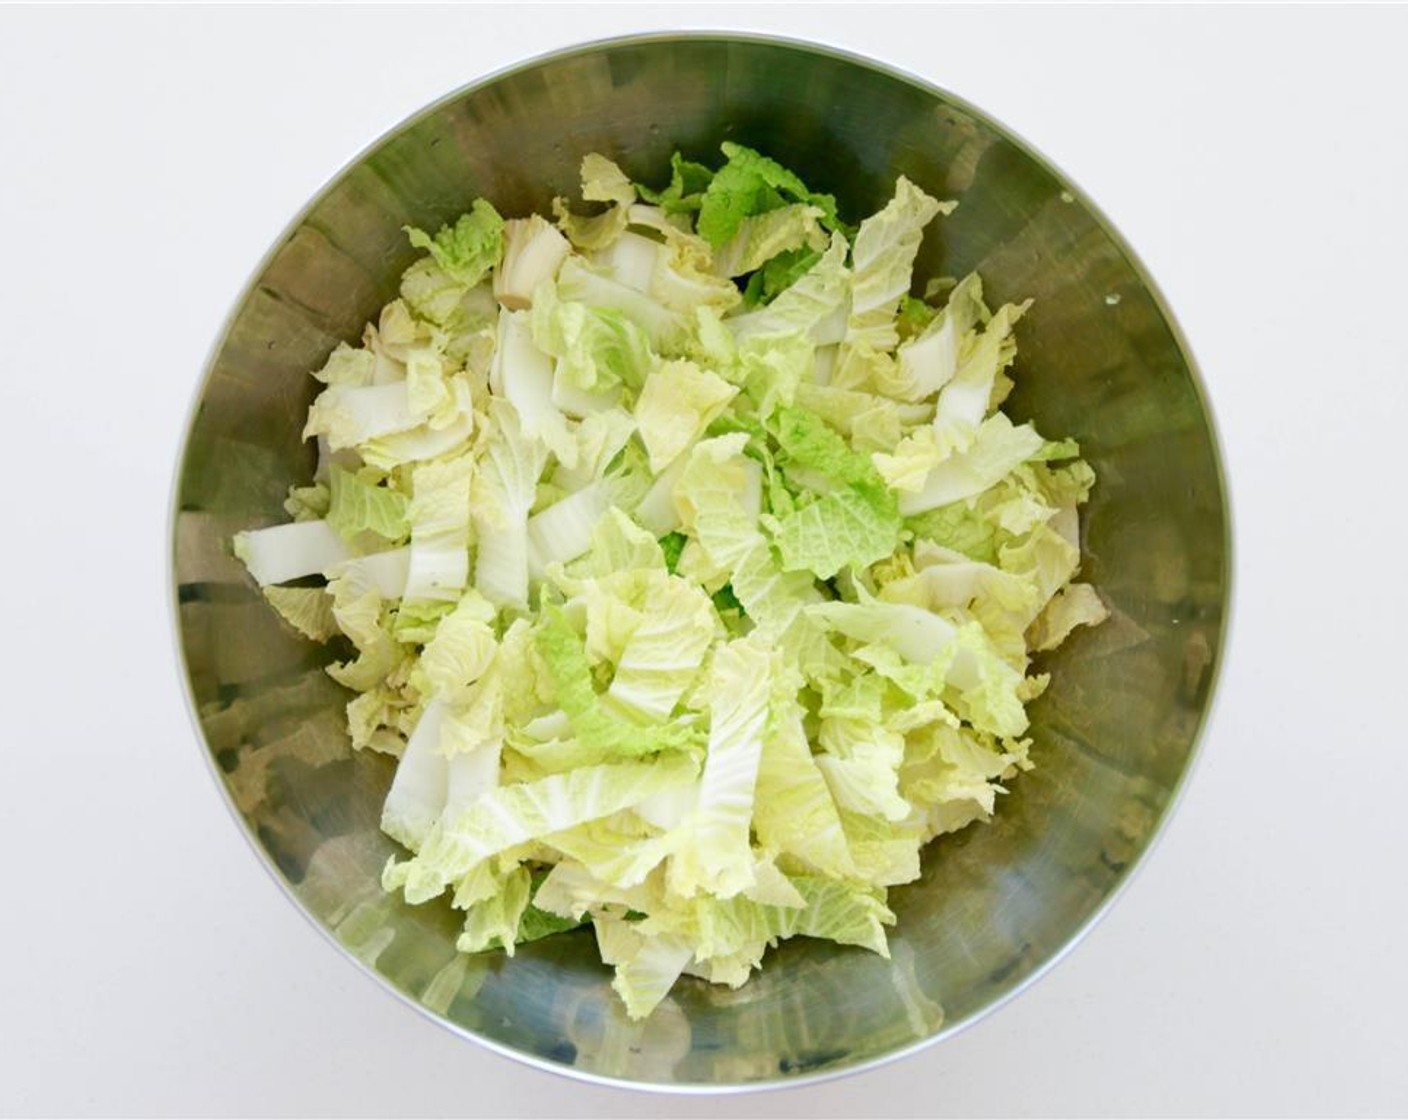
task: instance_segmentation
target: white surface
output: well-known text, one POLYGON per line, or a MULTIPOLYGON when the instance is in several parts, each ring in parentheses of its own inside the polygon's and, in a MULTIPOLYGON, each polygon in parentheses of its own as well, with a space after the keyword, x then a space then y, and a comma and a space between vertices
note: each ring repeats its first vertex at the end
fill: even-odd
POLYGON ((8 487, 1 556, 7 741, 0 755, 0 831, 7 859, 0 937, 0 1113, 613 1115, 1404 1113, 1408 1106, 1403 1044, 1407 741, 1401 724, 1405 425, 1408 391, 1402 311, 1408 231, 1404 10, 726 8, 618 9, 0 10, 0 400, 8 487), (1152 859, 1111 916, 1053 973, 1000 1013, 940 1047, 881 1070, 820 1087, 723 1100, 672 1100, 584 1087, 482 1052, 421 1019, 340 959, 280 894, 228 818, 193 740, 177 687, 163 582, 168 485, 189 399, 212 337, 251 268, 291 215, 351 154, 424 103, 491 68, 584 38, 670 25, 747 27, 809 35, 877 56, 958 92, 1029 138, 1099 202, 1157 276, 1206 370, 1234 486, 1239 575, 1234 636, 1216 719, 1182 808, 1152 859))

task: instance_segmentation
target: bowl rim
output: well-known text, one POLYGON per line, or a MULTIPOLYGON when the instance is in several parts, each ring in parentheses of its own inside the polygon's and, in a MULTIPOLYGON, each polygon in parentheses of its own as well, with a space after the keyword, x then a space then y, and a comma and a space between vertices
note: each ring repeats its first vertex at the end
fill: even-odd
POLYGON ((1218 709, 1237 599, 1232 497, 1224 445, 1200 365, 1166 296, 1131 245, 1092 198, 1035 145, 989 113, 947 89, 898 65, 852 49, 819 40, 739 28, 703 27, 633 32, 596 38, 522 57, 446 92, 373 137, 328 175, 260 256, 219 325, 193 389, 169 485, 165 582, 168 617, 187 715, 214 785, 252 852, 298 913, 351 965, 405 1005, 439 1027, 503 1057, 545 1073, 601 1087, 680 1096, 717 1096, 809 1087, 850 1077, 914 1056, 978 1024, 1034 986, 1071 953, 1105 917, 1150 860, 1187 793, 1218 709), (969 114, 1051 175, 1085 210, 1130 266, 1158 310, 1186 366, 1207 432, 1221 501, 1223 603, 1207 685, 1207 696, 1193 731, 1186 760, 1147 839, 1100 902, 1060 946, 1011 989, 957 1021, 945 1021, 927 1037, 837 1068, 749 1082, 673 1082, 634 1080, 595 1073, 521 1051, 461 1025, 433 1011, 348 950, 302 902, 242 816, 216 764, 195 705, 181 623, 176 553, 181 484, 197 414, 232 326, 272 261, 309 216, 356 167, 387 143, 454 102, 515 75, 572 58, 620 48, 681 41, 769 46, 839 61, 903 83, 969 114))

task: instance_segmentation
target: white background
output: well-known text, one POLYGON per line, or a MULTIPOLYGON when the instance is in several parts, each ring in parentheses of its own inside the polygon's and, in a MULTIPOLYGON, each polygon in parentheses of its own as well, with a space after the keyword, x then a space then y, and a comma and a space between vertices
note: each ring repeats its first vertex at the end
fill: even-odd
POLYGON ((651 1115, 1405 1113, 1404 1042, 1408 744, 1401 721, 1408 396, 1404 306, 1408 236, 1407 9, 738 8, 716 5, 619 8, 0 10, 0 452, 3 456, 0 819, 5 859, 0 937, 0 1110, 26 1113, 651 1115), (1013 1004, 935 1050, 834 1084, 723 1100, 670 1099, 587 1087, 522 1067, 451 1036, 397 1002, 337 955, 276 889, 224 809, 186 719, 173 658, 165 579, 167 501, 179 435, 208 346, 248 273, 290 217, 356 151, 423 104, 493 68, 582 39, 664 26, 735 26, 805 35, 872 55, 954 90, 1030 139, 1100 203, 1158 278, 1205 368, 1234 490, 1238 582, 1232 646, 1215 719, 1184 803, 1154 856, 1116 909, 1062 965, 1013 1004))

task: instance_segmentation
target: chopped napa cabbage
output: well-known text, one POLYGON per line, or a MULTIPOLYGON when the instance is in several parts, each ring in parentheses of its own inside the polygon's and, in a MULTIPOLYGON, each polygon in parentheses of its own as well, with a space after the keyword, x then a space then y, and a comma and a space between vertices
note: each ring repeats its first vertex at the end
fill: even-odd
POLYGON ((439 750, 443 706, 437 701, 428 705, 422 713, 401 757, 383 808, 381 827, 390 836, 412 850, 418 849, 440 817, 447 803, 449 782, 448 762, 439 750))
POLYGON ((607 209, 593 216, 574 215, 562 199, 554 200, 553 208, 559 224, 575 248, 586 251, 606 249, 625 231, 636 196, 635 187, 615 163, 596 153, 590 153, 583 158, 581 166, 581 191, 584 201, 610 203, 607 209))
POLYGON ((504 311, 499 317, 497 346, 490 374, 490 389, 515 407, 524 436, 542 444, 564 461, 575 456, 575 448, 568 431, 566 418, 554 399, 554 368, 551 358, 535 346, 530 317, 527 312, 504 311))
POLYGON ((1074 439, 1051 439, 1003 412, 1028 302, 988 309, 978 273, 956 280, 913 275, 926 229, 953 208, 901 177, 888 204, 853 227, 841 221, 835 201, 762 153, 728 142, 716 168, 675 155, 663 186, 637 185, 613 160, 592 152, 581 160, 581 206, 504 218, 484 199, 433 235, 409 230, 420 257, 401 275, 397 294, 361 334, 326 355, 304 429, 317 451, 313 479, 288 480, 287 523, 243 531, 231 543, 260 592, 296 633, 338 651, 326 672, 345 689, 349 741, 393 760, 380 826, 403 849, 383 870, 383 887, 415 905, 445 894, 461 915, 460 952, 506 952, 543 936, 593 937, 629 1016, 644 1018, 681 983, 744 984, 778 941, 802 935, 887 955, 888 888, 917 880, 928 841, 998 815, 1008 786, 1042 757, 1025 708, 1061 671, 1031 661, 1112 608, 1080 574, 1080 514, 1096 479, 1074 439))
POLYGON ((407 514, 411 535, 408 567, 403 596, 407 601, 426 599, 454 600, 468 582, 471 519, 470 498, 475 461, 471 455, 461 455, 419 464, 412 472, 412 496, 407 514))
POLYGON ((694 807, 673 843, 669 880, 672 890, 685 898, 702 892, 728 899, 755 884, 754 861, 749 838, 758 770, 768 714, 771 685, 771 657, 765 648, 742 639, 719 646, 714 653, 709 681, 710 703, 710 728, 706 758, 694 807))
POLYGON ((679 577, 657 573, 642 600, 639 619, 615 661, 615 672, 606 696, 609 700, 649 720, 667 721, 682 696, 698 674, 705 655, 716 635, 716 624, 711 599, 696 586, 679 577))
POLYGON ((737 392, 737 388, 719 376, 687 360, 663 362, 647 378, 635 406, 635 418, 641 438, 647 449, 652 471, 659 473, 689 448, 703 433, 709 422, 724 408, 737 392))
MULTIPOLYGON (((903 176, 899 177, 893 199, 880 211, 860 224, 852 250, 851 304, 842 351, 866 350, 872 353, 892 351, 898 344, 896 317, 901 299, 910 289, 913 264, 926 226, 937 214, 951 212, 957 203, 939 203, 903 176)), ((838 361, 843 371, 849 361, 845 352, 838 361)))
POLYGON ((484 675, 492 663, 498 644, 492 624, 495 616, 494 606, 472 589, 445 615, 439 619, 432 636, 426 641, 411 680, 423 695, 455 697, 484 675))
POLYGON ((1031 304, 1027 301, 1019 305, 1005 305, 987 322, 981 335, 967 337, 953 375, 942 387, 937 398, 934 429, 944 444, 962 450, 969 446, 990 409, 998 384, 998 379, 1015 358, 1016 346, 1013 331, 1015 325, 1031 304))
POLYGON ((717 247, 714 268, 720 276, 735 277, 755 272, 781 254, 803 249, 818 253, 830 242, 817 220, 824 214, 818 207, 801 204, 790 204, 777 209, 744 218, 726 243, 717 247))
POLYGON ((650 341, 643 329, 615 308, 598 306, 561 297, 561 287, 548 283, 538 288, 531 319, 534 344, 554 359, 554 399, 565 411, 579 416, 614 405, 622 387, 638 391, 651 365, 650 341))
MULTIPOLYGON (((635 719, 618 698, 596 691, 585 638, 574 630, 563 613, 557 610, 549 614, 536 634, 537 647, 553 681, 558 706, 566 716, 582 758, 630 758, 688 747, 698 743, 699 732, 686 722, 665 723, 643 714, 635 719)), ((684 663, 664 670, 686 678, 684 688, 699 666, 689 665, 687 655, 684 663)), ((687 648, 702 645, 686 626, 681 628, 681 644, 687 648)), ((660 688, 671 689, 680 681, 656 682, 660 688)))
POLYGON ((364 478, 334 464, 329 473, 329 507, 325 519, 344 539, 353 540, 359 533, 368 532, 389 541, 399 541, 408 531, 407 508, 409 503, 407 495, 389 486, 378 485, 378 480, 364 478))
POLYGON ((693 781, 698 764, 686 754, 671 753, 649 761, 584 766, 534 781, 498 786, 453 819, 440 818, 430 830, 414 857, 388 866, 382 880, 388 889, 403 889, 408 901, 425 901, 438 896, 453 883, 459 882, 490 858, 522 844, 628 808, 647 797, 693 781))
POLYGON ((503 253, 503 220, 491 204, 483 199, 475 199, 470 211, 459 218, 453 226, 443 226, 434 237, 414 228, 407 230, 413 247, 426 250, 446 274, 467 287, 477 284, 499 263, 503 253))
POLYGON ((780 853, 821 874, 837 878, 855 878, 856 872, 836 802, 810 748, 801 712, 793 705, 784 707, 772 721, 764 740, 759 762, 753 823, 759 840, 766 848, 780 853))
POLYGON ((852 450, 841 436, 819 418, 794 407, 782 411, 775 434, 785 457, 803 470, 824 476, 836 485, 808 504, 801 505, 780 520, 776 540, 786 570, 807 570, 827 580, 845 568, 860 570, 888 557, 895 551, 901 526, 898 503, 868 459, 852 450))
POLYGON ((510 310, 531 309, 534 293, 543 282, 551 280, 572 249, 566 238, 540 215, 533 215, 525 219, 514 219, 506 222, 504 232, 504 252, 502 266, 494 272, 492 294, 502 306, 510 310))
POLYGON ((768 157, 736 143, 724 142, 722 149, 728 160, 711 178, 702 195, 697 224, 698 233, 717 250, 724 246, 749 218, 784 207, 789 202, 809 204, 817 211, 817 217, 831 229, 839 226, 835 198, 829 195, 811 192, 796 175, 768 157))
POLYGON ((727 319, 730 331, 739 339, 794 334, 806 334, 818 346, 839 342, 845 328, 845 317, 849 310, 851 274, 847 264, 848 246, 842 235, 833 234, 828 247, 817 262, 794 283, 764 307, 727 319))
POLYGON ((1060 645, 1075 627, 1096 625, 1108 617, 1109 611, 1093 587, 1084 583, 1070 582, 1056 593, 1033 624, 1028 636, 1032 648, 1041 651, 1053 649, 1060 645))
POLYGON ((243 562, 257 583, 263 586, 285 583, 298 578, 319 574, 352 555, 342 538, 326 520, 308 520, 244 531, 235 535, 231 544, 235 556, 243 562))
POLYGON ((474 476, 471 498, 478 542, 474 585, 487 599, 504 605, 526 606, 528 599, 528 517, 535 500, 538 482, 547 458, 548 448, 524 433, 518 413, 506 399, 493 401, 488 439, 474 476))
POLYGON ((1030 424, 1014 425, 1004 413, 997 412, 983 421, 974 434, 971 445, 965 450, 941 459, 928 471, 918 489, 900 494, 898 502, 900 511, 906 515, 914 515, 979 494, 993 486, 1041 449, 1043 439, 1030 424))

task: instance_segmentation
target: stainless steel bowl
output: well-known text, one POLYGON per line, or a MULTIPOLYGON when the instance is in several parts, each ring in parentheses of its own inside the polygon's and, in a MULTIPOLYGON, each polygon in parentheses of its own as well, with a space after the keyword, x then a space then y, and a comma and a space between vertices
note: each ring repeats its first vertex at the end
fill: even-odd
POLYGON ((597 1080, 701 1090, 799 1081, 871 1065, 947 1036, 1002 1002, 1053 963, 1103 911, 1149 847, 1177 792, 1204 722, 1224 642, 1230 577, 1228 513, 1216 439, 1190 354, 1150 278, 1101 214, 1037 153, 971 106, 918 80, 835 50, 743 35, 647 36, 592 44, 532 61, 453 93, 382 138, 334 178, 273 246, 234 310, 204 375, 179 468, 173 535, 177 627, 197 723, 222 787, 255 847, 298 906, 371 974, 454 1031, 537 1066, 597 1080), (280 519, 285 487, 313 468, 299 432, 314 387, 307 374, 395 294, 397 276, 411 258, 402 226, 434 227, 483 194, 507 215, 546 209, 553 194, 572 194, 582 153, 607 152, 637 177, 657 177, 673 149, 709 158, 729 138, 763 149, 838 198, 852 219, 881 206, 899 173, 961 206, 923 244, 919 275, 981 273, 995 300, 1036 297, 1024 323, 1013 412, 1080 441, 1100 478, 1086 517, 1086 572, 1114 611, 1107 625, 1078 635, 1048 661, 1055 683, 1033 709, 1037 769, 1016 781, 993 822, 938 841, 927 853, 922 880, 896 891, 892 960, 799 939, 771 954, 763 973, 737 992, 686 980, 644 1026, 625 1020, 588 932, 525 946, 516 957, 456 955, 454 914, 435 905, 411 908, 381 892, 377 878, 393 847, 377 827, 388 761, 347 748, 340 690, 322 672, 323 650, 289 636, 227 550, 235 530, 280 519))

